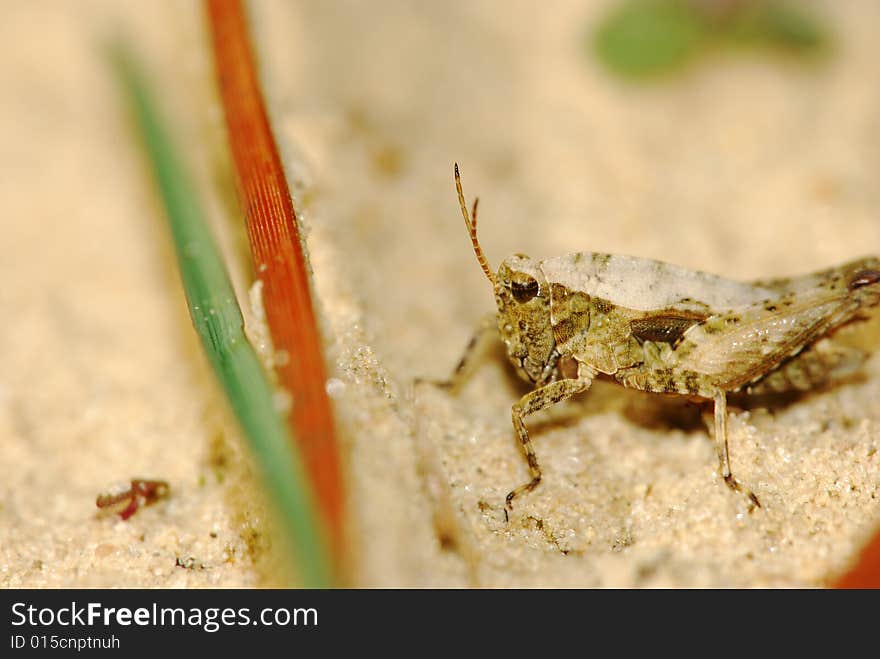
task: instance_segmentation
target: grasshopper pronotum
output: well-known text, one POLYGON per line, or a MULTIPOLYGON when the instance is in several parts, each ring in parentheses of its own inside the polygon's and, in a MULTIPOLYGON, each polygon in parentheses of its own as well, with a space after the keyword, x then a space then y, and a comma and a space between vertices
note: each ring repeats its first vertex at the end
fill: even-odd
MULTIPOLYGON (((747 495, 754 505, 761 506, 754 493, 740 485, 731 472, 727 435, 727 394, 735 391, 750 394, 807 390, 854 372, 868 356, 864 351, 834 343, 833 333, 844 325, 863 319, 859 311, 880 303, 880 259, 872 256, 808 275, 743 283, 653 260, 628 256, 583 252, 538 261, 518 253, 505 259, 494 275, 476 239, 477 199, 468 214, 456 163, 455 180, 461 210, 478 262, 495 290, 497 327, 517 374, 535 388, 512 406, 512 421, 527 460, 531 479, 506 495, 506 510, 517 496, 535 489, 543 476, 523 420, 527 416, 587 389, 600 373, 625 386, 649 392, 685 395, 714 401, 714 436, 722 476, 729 487, 747 495)), ((480 337, 496 324, 485 323, 469 345, 450 379, 437 384, 453 389, 459 384, 480 337)))

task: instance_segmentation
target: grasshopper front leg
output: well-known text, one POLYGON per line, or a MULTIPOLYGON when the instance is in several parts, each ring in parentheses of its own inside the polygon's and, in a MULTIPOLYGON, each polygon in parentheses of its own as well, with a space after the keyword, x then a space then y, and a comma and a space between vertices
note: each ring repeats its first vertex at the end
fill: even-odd
POLYGON ((552 382, 532 391, 524 396, 512 408, 512 418, 513 424, 521 443, 529 468, 531 480, 512 490, 506 497, 506 511, 512 509, 513 499, 522 494, 531 491, 540 483, 542 476, 541 470, 524 422, 524 418, 529 415, 562 401, 575 394, 587 390, 591 386, 593 374, 579 374, 578 379, 565 379, 552 382))
POLYGON ((486 338, 489 334, 494 334, 497 330, 496 317, 494 313, 485 316, 472 336, 467 345, 461 358, 450 376, 445 380, 416 378, 416 384, 424 382, 429 383, 439 388, 454 392, 458 390, 470 372, 472 365, 479 353, 479 348, 483 345, 486 338))

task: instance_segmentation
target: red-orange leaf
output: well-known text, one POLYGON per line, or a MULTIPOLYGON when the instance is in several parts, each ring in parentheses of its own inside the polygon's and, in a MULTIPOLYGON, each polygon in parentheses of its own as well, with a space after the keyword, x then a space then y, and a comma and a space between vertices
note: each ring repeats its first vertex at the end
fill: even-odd
POLYGON ((880 589, 880 533, 877 533, 862 551, 857 564, 834 584, 834 588, 847 589, 880 589))
POLYGON ((241 205, 246 211, 247 228, 257 276, 261 280, 265 313, 275 350, 290 356, 276 366, 279 383, 291 394, 292 404, 288 419, 296 436, 322 512, 337 560, 341 559, 343 550, 343 491, 338 449, 330 403, 325 388, 326 374, 321 341, 314 313, 306 265, 295 212, 276 144, 270 128, 254 61, 244 9, 238 0, 206 0, 219 84, 236 172, 241 205))

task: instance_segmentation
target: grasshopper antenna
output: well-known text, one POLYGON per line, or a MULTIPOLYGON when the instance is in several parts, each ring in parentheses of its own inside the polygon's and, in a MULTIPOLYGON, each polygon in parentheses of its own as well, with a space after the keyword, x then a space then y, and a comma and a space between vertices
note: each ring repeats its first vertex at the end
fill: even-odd
POLYGON ((461 184, 459 170, 457 163, 455 163, 455 181, 458 198, 464 220, 469 233, 475 255, 483 271, 491 283, 495 286, 496 281, 486 258, 479 243, 477 236, 477 211, 479 198, 475 198, 471 214, 469 214, 467 208, 461 184))

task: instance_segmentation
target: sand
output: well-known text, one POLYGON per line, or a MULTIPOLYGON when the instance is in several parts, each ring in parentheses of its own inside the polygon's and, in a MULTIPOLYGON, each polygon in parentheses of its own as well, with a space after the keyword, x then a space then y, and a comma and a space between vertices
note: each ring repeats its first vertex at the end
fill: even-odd
MULTIPOLYGON (((446 377, 482 317, 493 310, 492 291, 473 258, 453 193, 452 162, 460 162, 466 195, 481 197, 480 238, 492 264, 517 251, 541 258, 585 249, 652 257, 741 279, 802 273, 880 250, 880 142, 876 2, 813 3, 838 34, 835 51, 824 65, 813 68, 751 54, 712 56, 680 78, 639 88, 613 80, 584 50, 584 36, 611 2, 560 2, 541 14, 529 3, 462 3, 258 2, 250 5, 270 108, 309 248, 346 459, 352 586, 818 586, 845 567, 880 520, 880 357, 872 357, 857 378, 782 404, 732 409, 729 424, 734 471, 762 500, 760 511, 724 487, 700 409, 681 400, 653 397, 605 383, 529 421, 545 481, 503 520, 503 496, 528 475, 510 424, 510 405, 527 390, 508 368, 501 346, 492 343, 458 395, 412 384, 416 376, 446 377)), ((209 587, 273 584, 270 535, 247 457, 190 327, 161 210, 99 49, 101 39, 120 25, 133 38, 154 71, 244 305, 252 282, 202 16, 195 3, 168 3, 122 8, 107 3, 25 3, 9 6, 2 30, 0 137, 7 158, 0 189, 6 208, 0 387, 0 587, 91 586, 209 587), (167 479, 173 495, 124 522, 95 512, 94 497, 109 486, 139 474, 167 479)), ((877 346, 876 322, 859 339, 877 346)), ((249 331, 259 340, 259 319, 248 313, 249 331)))

